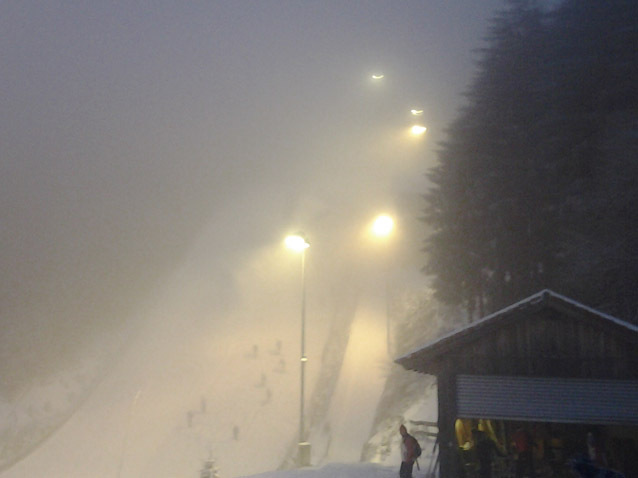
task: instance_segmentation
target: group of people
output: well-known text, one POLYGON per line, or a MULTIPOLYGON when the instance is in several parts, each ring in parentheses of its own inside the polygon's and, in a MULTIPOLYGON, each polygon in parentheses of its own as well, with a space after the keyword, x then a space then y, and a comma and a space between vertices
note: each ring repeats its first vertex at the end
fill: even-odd
MULTIPOLYGON (((490 420, 459 420, 455 425, 461 460, 461 473, 468 478, 492 478, 493 465, 497 457, 506 459, 501 462, 500 473, 517 478, 529 478, 571 476, 577 476, 581 478, 625 478, 622 473, 615 471, 610 465, 601 436, 597 432, 587 431, 586 441, 572 433, 569 448, 551 428, 544 436, 541 428, 535 427, 532 434, 524 424, 514 423, 507 427, 494 427, 490 420), (568 455, 573 459, 567 460, 568 455)), ((401 437, 401 464, 398 478, 412 478, 413 468, 421 452, 420 444, 407 430, 405 425, 400 425, 399 430, 401 437)), ((632 471, 627 477, 638 476, 632 471)), ((565 438, 570 438, 568 433, 565 438)), ((638 459, 634 458, 634 464, 638 459)))
POLYGON ((534 466, 535 440, 530 432, 525 426, 517 426, 507 431, 500 429, 498 434, 491 420, 481 420, 458 419, 454 425, 459 446, 459 455, 463 471, 470 476, 480 478, 491 478, 494 461, 498 458, 507 458, 504 462, 509 464, 507 474, 520 478, 536 478, 538 474, 534 466))
MULTIPOLYGON (((489 439, 483 432, 473 428, 472 433, 474 441, 474 447, 478 461, 478 478, 491 478, 492 458, 494 454, 504 455, 498 448, 493 440, 489 439)), ((417 440, 409 433, 404 425, 400 425, 399 431, 401 436, 401 463, 399 473, 399 478, 412 478, 413 467, 420 453, 420 446, 417 440)), ((530 478, 533 478, 533 474, 530 474, 530 478)))
POLYGON ((530 433, 526 428, 522 427, 517 428, 511 437, 510 450, 498 443, 494 436, 494 432, 489 425, 487 430, 476 428, 472 428, 471 433, 471 453, 474 468, 477 478, 492 478, 493 461, 497 457, 508 457, 508 451, 512 452, 514 457, 514 476, 517 478, 536 478, 537 475, 534 468, 534 439, 530 433))
MULTIPOLYGON (((583 434, 584 427, 575 427, 570 430, 565 427, 554 427, 548 424, 502 423, 497 427, 489 420, 469 420, 459 419, 455 425, 458 442, 462 470, 468 478, 491 478, 493 467, 500 474, 517 478, 560 477, 579 476, 583 478, 601 477, 600 471, 610 471, 610 462, 607 458, 603 437, 599 430, 589 430, 584 441, 583 434)), ((616 460, 616 465, 621 464, 621 460, 616 460)), ((608 478, 613 475, 607 473, 608 478)))

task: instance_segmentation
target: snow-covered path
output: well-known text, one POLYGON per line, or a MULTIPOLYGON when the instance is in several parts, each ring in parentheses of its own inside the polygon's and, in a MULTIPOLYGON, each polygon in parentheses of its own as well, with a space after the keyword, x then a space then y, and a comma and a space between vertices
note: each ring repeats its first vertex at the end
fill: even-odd
POLYGON ((362 446, 368 438, 375 414, 377 404, 385 383, 384 371, 389 360, 386 349, 385 310, 385 298, 370 297, 362 300, 358 308, 352 325, 348 347, 340 375, 335 395, 331 404, 328 420, 332 438, 327 455, 326 462, 357 462, 360 458, 362 446))

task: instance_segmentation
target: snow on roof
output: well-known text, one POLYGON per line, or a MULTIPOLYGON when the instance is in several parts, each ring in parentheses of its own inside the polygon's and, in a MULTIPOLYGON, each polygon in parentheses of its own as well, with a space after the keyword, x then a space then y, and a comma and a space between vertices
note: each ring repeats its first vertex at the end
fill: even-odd
POLYGON ((470 324, 452 331, 397 358, 395 362, 400 364, 412 358, 420 352, 431 349, 435 349, 449 342, 454 338, 460 336, 465 336, 485 326, 486 323, 511 315, 514 311, 521 311, 530 307, 545 304, 556 308, 565 307, 591 315, 634 333, 638 334, 638 326, 599 311, 567 297, 547 289, 545 289, 537 293, 500 310, 486 316, 470 324))

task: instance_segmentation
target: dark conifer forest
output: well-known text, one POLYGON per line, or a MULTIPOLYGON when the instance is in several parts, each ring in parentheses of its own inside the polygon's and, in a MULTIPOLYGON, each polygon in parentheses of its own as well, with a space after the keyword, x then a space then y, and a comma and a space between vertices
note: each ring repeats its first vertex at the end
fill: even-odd
POLYGON ((449 127, 446 141, 440 147, 437 165, 427 173, 432 186, 426 195, 425 219, 429 232, 425 242, 427 261, 424 271, 432 277, 437 297, 445 303, 464 306, 471 321, 543 289, 548 288, 623 319, 638 323, 638 2, 634 0, 567 0, 549 11, 533 1, 511 0, 492 21, 484 50, 479 51, 476 74, 468 88, 463 108, 449 127))

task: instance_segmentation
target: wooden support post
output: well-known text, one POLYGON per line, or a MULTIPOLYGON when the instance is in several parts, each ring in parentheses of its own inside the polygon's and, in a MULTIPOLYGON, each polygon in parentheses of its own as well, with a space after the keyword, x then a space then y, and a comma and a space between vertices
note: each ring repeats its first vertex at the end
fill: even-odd
POLYGON ((460 478, 458 447, 455 435, 455 423, 457 416, 456 389, 456 376, 446 370, 437 376, 438 396, 438 421, 440 464, 440 478, 460 478))

